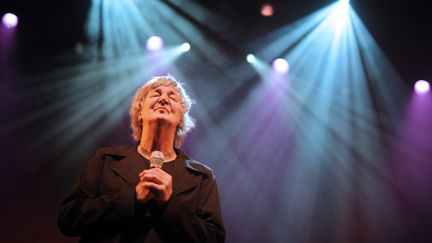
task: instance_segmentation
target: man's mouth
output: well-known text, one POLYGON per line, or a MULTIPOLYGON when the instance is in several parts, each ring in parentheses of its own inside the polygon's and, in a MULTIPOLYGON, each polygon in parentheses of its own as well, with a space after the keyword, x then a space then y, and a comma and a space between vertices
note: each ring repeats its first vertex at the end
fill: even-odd
POLYGON ((169 110, 165 107, 159 106, 161 107, 158 107, 154 109, 155 111, 161 109, 166 111, 169 112, 169 110))

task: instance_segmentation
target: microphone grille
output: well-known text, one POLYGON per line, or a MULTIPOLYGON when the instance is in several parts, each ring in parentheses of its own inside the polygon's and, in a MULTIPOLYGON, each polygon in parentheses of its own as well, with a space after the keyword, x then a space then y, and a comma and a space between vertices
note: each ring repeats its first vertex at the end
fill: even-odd
POLYGON ((151 167, 161 168, 163 164, 164 158, 164 156, 162 152, 160 151, 154 151, 151 153, 150 166, 151 167))

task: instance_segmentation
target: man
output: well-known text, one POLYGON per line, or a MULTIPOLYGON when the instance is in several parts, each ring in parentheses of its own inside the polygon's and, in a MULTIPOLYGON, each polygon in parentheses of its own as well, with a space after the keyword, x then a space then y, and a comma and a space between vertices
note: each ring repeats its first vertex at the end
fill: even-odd
POLYGON ((225 232, 221 215, 217 185, 211 169, 185 155, 179 148, 186 134, 195 124, 188 114, 192 103, 181 85, 171 76, 161 76, 152 79, 136 91, 130 110, 130 115, 134 138, 138 144, 129 146, 100 148, 87 163, 85 168, 78 177, 71 193, 62 203, 59 211, 58 222, 61 231, 67 236, 81 236, 81 242, 224 242, 225 232), (158 159, 164 162, 161 168, 150 168, 150 162, 155 160, 152 156, 153 151, 164 156, 158 159))

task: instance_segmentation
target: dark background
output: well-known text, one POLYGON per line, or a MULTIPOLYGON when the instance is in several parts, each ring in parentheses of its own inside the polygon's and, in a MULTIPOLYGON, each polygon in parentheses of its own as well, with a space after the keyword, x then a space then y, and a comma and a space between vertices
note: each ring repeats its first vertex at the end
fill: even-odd
MULTIPOLYGON (((416 0, 408 2, 404 1, 392 1, 391 3, 380 1, 364 0, 366 1, 354 1, 350 3, 375 39, 393 64, 407 82, 413 82, 417 80, 430 78, 429 68, 431 64, 431 19, 430 8, 426 1, 416 0)), ((11 1, 7 0, 1 2, 1 9, 2 13, 9 11, 14 12, 19 16, 20 25, 17 32, 18 51, 20 55, 20 62, 31 68, 36 64, 40 64, 39 60, 73 49, 77 41, 85 42, 86 38, 83 29, 90 2, 81 0, 77 1, 57 1, 49 0, 33 2, 23 1, 11 1)), ((252 26, 257 22, 262 22, 263 20, 259 13, 260 5, 267 1, 225 0, 202 0, 197 2, 222 15, 229 16, 240 22, 248 23, 252 26)), ((331 1, 310 0, 308 1, 293 0, 289 1, 268 1, 275 6, 275 15, 268 20, 268 30, 285 25, 331 2, 331 1)), ((236 43, 240 48, 243 43, 236 43)))
MULTIPOLYGON (((58 116, 41 118, 38 123, 8 132, 3 131, 0 143, 2 158, 0 164, 1 200, 0 233, 2 242, 63 242, 71 239, 63 238, 57 229, 55 219, 57 206, 67 192, 83 163, 60 169, 54 162, 62 159, 62 154, 68 151, 52 151, 49 147, 36 151, 27 148, 38 139, 39 133, 62 121, 58 116), (69 174, 61 174, 68 170, 69 174)), ((26 77, 53 71, 76 60, 58 58, 61 54, 73 52, 77 42, 87 43, 83 28, 90 2, 81 0, 69 1, 42 0, 38 1, 15 1, 3 0, 0 4, 0 13, 13 12, 20 18, 13 46, 6 51, 3 47, 0 56, 0 77, 2 88, 0 124, 8 124, 12 121, 17 121, 35 108, 38 97, 34 97, 34 103, 28 100, 22 101, 16 96, 11 97, 6 94, 17 87, 25 87, 30 80, 26 77), (20 103, 19 109, 14 108, 20 103)), ((403 79, 407 90, 411 89, 414 82, 419 79, 432 80, 432 22, 431 9, 427 1, 386 1, 363 0, 351 2, 352 6, 403 79)), ((330 1, 309 0, 271 1, 277 10, 274 17, 264 20, 258 15, 262 1, 250 0, 203 0, 196 2, 222 15, 227 16, 247 26, 253 26, 259 22, 267 21, 269 33, 272 29, 288 24, 329 3, 330 1)), ((432 240, 426 232, 428 227, 432 225, 427 216, 422 217, 412 216, 410 223, 418 220, 404 236, 403 242, 425 242, 432 240)), ((113 134, 104 136, 94 146, 129 143, 130 139, 127 135, 119 137, 113 134)), ((117 128, 117 134, 129 134, 126 116, 124 120, 117 128)), ((242 49, 243 44, 240 37, 239 42, 232 44, 240 56, 247 51, 242 49)), ((82 151, 81 158, 87 158, 92 150, 82 151)), ((419 213, 408 204, 407 212, 419 213)), ((30 94, 32 90, 26 90, 23 95, 30 94)), ((329 242, 324 239, 316 242, 329 242)))

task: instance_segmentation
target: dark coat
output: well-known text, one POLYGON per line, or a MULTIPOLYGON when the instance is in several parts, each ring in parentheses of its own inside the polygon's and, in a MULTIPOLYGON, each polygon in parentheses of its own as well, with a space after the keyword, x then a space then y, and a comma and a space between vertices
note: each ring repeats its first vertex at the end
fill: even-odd
POLYGON ((99 149, 87 163, 85 168, 76 180, 72 192, 62 203, 59 210, 58 223, 61 230, 66 236, 81 236, 81 242, 224 242, 225 232, 222 220, 217 185, 211 169, 203 164, 190 159, 180 150, 176 150, 177 156, 172 174, 173 188, 173 193, 169 201, 164 205, 159 205, 152 200, 143 205, 136 201, 135 188, 139 180, 138 174, 148 166, 145 159, 138 154, 134 145, 104 148, 99 149))

